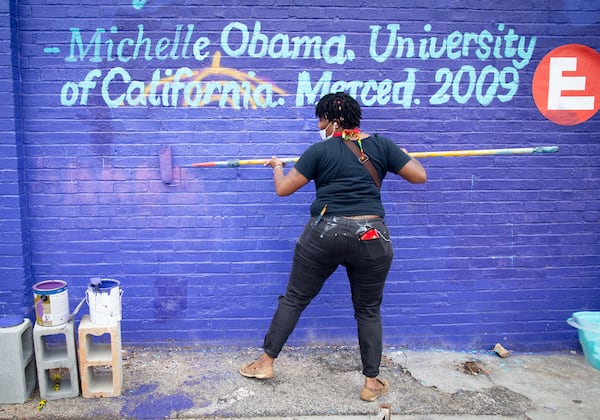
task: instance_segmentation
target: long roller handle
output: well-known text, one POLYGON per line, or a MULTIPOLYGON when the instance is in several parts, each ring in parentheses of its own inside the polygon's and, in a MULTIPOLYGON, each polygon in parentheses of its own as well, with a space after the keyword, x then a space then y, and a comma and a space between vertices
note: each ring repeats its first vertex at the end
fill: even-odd
MULTIPOLYGON (((558 146, 539 146, 541 147, 518 148, 494 149, 485 149, 463 150, 450 151, 410 152, 409 155, 414 158, 445 157, 478 156, 505 155, 533 154, 554 153, 558 152, 558 146)), ((260 159, 247 159, 245 160, 235 159, 223 161, 216 161, 197 163, 193 163, 191 167, 237 167, 245 165, 262 165, 268 158, 260 159)), ((284 163, 295 163, 300 157, 290 157, 288 158, 279 158, 284 163)))
MULTIPOLYGON (((209 162, 195 163, 190 166, 195 167, 237 167, 245 165, 262 165, 269 158, 264 158, 260 159, 245 159, 247 160, 234 159, 223 161, 215 161, 209 162)), ((288 158, 279 158, 284 163, 293 163, 297 161, 300 157, 292 157, 288 158)))
POLYGON ((465 150, 449 151, 427 152, 413 152, 409 153, 410 156, 416 158, 439 157, 449 157, 472 156, 506 155, 527 154, 554 153, 558 152, 558 146, 540 146, 542 147, 518 148, 496 149, 485 149, 465 150))

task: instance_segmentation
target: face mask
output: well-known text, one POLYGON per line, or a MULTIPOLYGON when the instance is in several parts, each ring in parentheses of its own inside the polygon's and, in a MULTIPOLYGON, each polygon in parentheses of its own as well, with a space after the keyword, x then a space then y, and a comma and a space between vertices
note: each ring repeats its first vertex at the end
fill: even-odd
POLYGON ((338 124, 334 123, 334 128, 331 135, 327 136, 327 132, 326 134, 328 128, 331 124, 330 122, 327 127, 325 129, 319 130, 319 133, 322 140, 323 141, 327 140, 333 137, 334 132, 337 125, 338 124))

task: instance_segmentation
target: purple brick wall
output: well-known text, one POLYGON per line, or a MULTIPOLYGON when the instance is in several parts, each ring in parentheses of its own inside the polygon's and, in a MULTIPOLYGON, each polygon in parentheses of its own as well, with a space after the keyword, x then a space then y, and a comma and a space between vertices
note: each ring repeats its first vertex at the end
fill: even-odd
MULTIPOLYGON (((12 49, 0 55, 1 88, 12 105, 1 112, 0 187, 3 276, 0 300, 4 313, 27 312, 33 282, 57 278, 67 280, 72 307, 80 300, 91 277, 117 278, 123 285, 123 338, 125 343, 187 343, 259 346, 287 279, 294 243, 306 220, 314 188, 311 184, 289 198, 275 197, 270 170, 260 167, 192 169, 192 162, 271 156, 296 156, 319 139, 313 109, 319 97, 331 90, 347 90, 364 106, 363 130, 382 133, 410 151, 460 150, 559 145, 560 153, 543 155, 424 158, 429 183, 415 187, 391 175, 384 181, 383 198, 396 252, 383 305, 386 345, 420 348, 489 348, 499 341, 512 349, 534 351, 577 348, 577 334, 565 321, 576 310, 600 310, 600 196, 600 126, 597 114, 570 126, 557 123, 536 107, 533 91, 535 71, 548 53, 569 43, 590 47, 593 72, 587 74, 596 112, 599 101, 600 8, 592 2, 401 2, 346 1, 343 8, 324 1, 278 3, 246 1, 112 0, 100 3, 77 0, 22 0, 8 16, 2 10, 0 43, 12 49), (168 145, 172 154, 172 183, 162 182, 159 151, 168 145)), ((355 328, 347 282, 340 268, 305 313, 289 343, 355 343, 355 328)))
POLYGON ((11 1, 0 5, 0 65, 2 71, 0 78, 0 93, 4 99, 4 103, 0 110, 0 233, 2 237, 0 244, 0 315, 26 314, 32 305, 30 294, 32 283, 29 242, 27 226, 26 188, 24 180, 22 114, 19 76, 18 52, 19 48, 16 11, 11 1))

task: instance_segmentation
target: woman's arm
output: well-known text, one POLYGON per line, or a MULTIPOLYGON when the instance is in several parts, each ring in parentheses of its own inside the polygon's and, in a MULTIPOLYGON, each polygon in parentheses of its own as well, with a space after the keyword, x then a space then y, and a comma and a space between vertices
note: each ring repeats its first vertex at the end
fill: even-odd
POLYGON ((276 194, 279 196, 287 196, 292 194, 310 181, 307 178, 294 168, 291 168, 286 175, 283 169, 284 164, 280 159, 273 157, 272 159, 268 160, 263 164, 266 166, 271 166, 273 169, 274 183, 276 194))
POLYGON ((427 175, 425 170, 419 161, 413 158, 401 168, 398 174, 409 182, 417 184, 424 183, 427 181, 427 175))

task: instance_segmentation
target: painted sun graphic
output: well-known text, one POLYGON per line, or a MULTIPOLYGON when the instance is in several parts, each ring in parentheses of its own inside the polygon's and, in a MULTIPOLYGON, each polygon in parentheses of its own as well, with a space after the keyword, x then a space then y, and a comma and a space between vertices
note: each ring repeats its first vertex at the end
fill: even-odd
POLYGON ((214 103, 220 107, 230 107, 234 109, 249 108, 255 109, 282 106, 285 102, 284 98, 287 94, 284 90, 265 80, 258 78, 254 72, 245 73, 236 69, 221 67, 221 52, 216 52, 210 67, 200 70, 193 70, 186 67, 180 69, 174 74, 170 71, 167 76, 146 85, 144 95, 151 97, 160 97, 163 105, 176 106, 202 107, 214 103))

